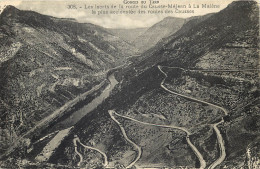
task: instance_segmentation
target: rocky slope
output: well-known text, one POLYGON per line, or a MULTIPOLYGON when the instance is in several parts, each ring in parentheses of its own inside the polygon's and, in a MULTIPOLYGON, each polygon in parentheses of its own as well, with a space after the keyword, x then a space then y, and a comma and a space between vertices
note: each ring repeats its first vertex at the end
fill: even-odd
MULTIPOLYGON (((225 9, 192 25, 194 27, 182 31, 170 37, 166 42, 149 52, 143 54, 144 61, 130 66, 119 73, 117 77, 123 81, 110 99, 78 123, 70 136, 64 141, 50 160, 51 163, 67 164, 73 166, 79 161, 79 157, 75 154, 72 140, 74 134, 78 135, 85 144, 98 148, 107 154, 110 165, 114 166, 119 163, 124 166, 128 165, 136 158, 137 150, 124 137, 119 127, 108 114, 108 110, 112 109, 121 114, 146 123, 184 127, 191 132, 191 140, 205 159, 207 167, 220 157, 218 139, 212 124, 216 124, 224 117, 224 123, 220 123, 218 127, 224 140, 226 156, 218 167, 224 168, 248 167, 248 163, 256 163, 254 151, 259 148, 255 142, 259 135, 259 94, 259 74, 258 70, 259 56, 258 52, 259 43, 258 39, 259 31, 259 10, 256 2, 239 1, 231 4, 225 9), (175 68, 163 67, 162 69, 168 76, 164 84, 166 88, 181 94, 220 106, 228 110, 228 116, 222 110, 210 105, 175 95, 164 90, 161 86, 164 76, 158 69, 157 65, 184 67, 184 70, 175 68), (204 72, 197 69, 212 70, 229 70, 225 71, 204 72), (252 157, 246 153, 251 146, 252 157), (243 71, 245 69, 255 69, 252 71, 243 71), (237 69, 241 71, 232 71, 237 69)), ((143 149, 142 155, 135 165, 139 167, 173 167, 181 166, 196 167, 200 166, 198 159, 187 143, 184 133, 178 130, 168 130, 163 128, 150 126, 117 116, 115 116, 124 128, 129 138, 143 149)), ((79 151, 83 154, 85 163, 97 166, 101 159, 100 157, 95 161, 93 157, 97 157, 94 152, 90 152, 80 146, 79 151)))
POLYGON ((102 27, 86 23, 79 23, 72 19, 50 17, 31 11, 22 11, 12 6, 7 6, 0 15, 0 108, 0 128, 1 140, 3 137, 0 148, 1 153, 7 149, 12 142, 35 125, 40 120, 54 112, 55 110, 84 92, 89 90, 98 83, 106 79, 106 71, 125 62, 129 56, 133 55, 137 50, 126 42, 108 32, 102 27))
POLYGON ((260 63, 255 59, 258 59, 257 49, 258 45, 258 30, 256 29, 258 26, 258 7, 245 3, 251 3, 249 2, 241 3, 233 3, 220 12, 211 16, 207 16, 198 22, 194 24, 192 19, 183 26, 184 30, 179 30, 176 34, 166 38, 166 43, 161 43, 155 48, 148 51, 142 55, 143 62, 140 62, 140 65, 147 65, 148 67, 155 63, 164 62, 169 65, 173 65, 194 67, 194 66, 206 68, 207 64, 202 65, 204 60, 208 59, 211 60, 211 68, 215 67, 222 68, 236 68, 241 67, 254 68, 260 63), (189 23, 192 27, 187 29, 189 23), (240 14, 242 10, 246 14, 240 14), (210 56, 213 58, 206 58, 210 56))

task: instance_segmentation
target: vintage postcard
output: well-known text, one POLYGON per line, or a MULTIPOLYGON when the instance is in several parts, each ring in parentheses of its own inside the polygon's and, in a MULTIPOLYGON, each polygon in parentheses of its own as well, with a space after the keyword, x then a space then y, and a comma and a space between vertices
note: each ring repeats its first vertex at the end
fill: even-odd
POLYGON ((14 1, 0 0, 0 169, 77 169, 81 168, 92 169, 223 169, 260 169, 260 104, 259 1, 211 0, 50 0, 22 0, 14 1))

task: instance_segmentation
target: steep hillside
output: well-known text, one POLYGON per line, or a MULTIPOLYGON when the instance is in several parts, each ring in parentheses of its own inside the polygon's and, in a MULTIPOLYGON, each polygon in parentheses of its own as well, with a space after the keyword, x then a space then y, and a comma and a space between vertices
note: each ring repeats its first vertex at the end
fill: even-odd
MULTIPOLYGON (((145 58, 139 65, 143 68, 147 65, 147 68, 155 63, 164 62, 169 65, 173 65, 195 67, 193 66, 201 67, 201 62, 207 59, 211 60, 211 68, 217 67, 220 68, 255 68, 259 64, 256 60, 258 57, 257 49, 258 45, 258 38, 259 30, 257 29, 259 25, 258 20, 258 14, 259 12, 257 6, 251 4, 255 2, 238 2, 230 5, 225 9, 218 13, 208 17, 199 22, 188 29, 184 26, 184 30, 179 30, 176 34, 166 38, 166 43, 163 43, 155 48, 148 51, 140 57, 145 58), (242 10, 245 14, 240 13, 242 10), (212 58, 206 58, 210 56, 212 58)), ((185 24, 190 24, 193 20, 191 20, 185 24)))
POLYGON ((124 39, 126 41, 130 43, 132 43, 136 38, 144 33, 148 28, 135 28, 131 29, 108 29, 108 31, 109 31, 113 34, 124 39))
POLYGON ((12 6, 7 6, 0 16, 0 110, 0 131, 1 137, 4 141, 0 143, 0 154, 8 148, 16 139, 35 125, 40 120, 49 115, 66 103, 81 94, 89 90, 102 81, 106 79, 106 74, 108 70, 116 66, 123 64, 129 56, 133 55, 137 50, 126 42, 120 38, 109 33, 104 28, 90 24, 79 23, 72 19, 61 19, 43 15, 30 11, 22 11, 12 6))
MULTIPOLYGON (((141 55, 137 57, 132 58, 132 61, 135 63, 143 63, 140 61, 145 60, 145 58, 149 58, 153 53, 157 53, 160 50, 166 47, 164 46, 167 44, 173 39, 185 33, 194 28, 194 27, 202 22, 214 14, 211 13, 209 14, 205 14, 207 15, 188 17, 190 18, 185 18, 184 24, 183 24, 181 28, 166 36, 161 39, 151 48, 146 51, 141 55)), ((157 36, 159 35, 154 35, 157 36)))
MULTIPOLYGON (((200 16, 195 16, 187 18, 185 18, 185 22, 181 28, 174 33, 169 36, 168 36, 164 38, 160 41, 158 42, 157 46, 159 46, 159 47, 163 44, 167 44, 169 41, 175 37, 177 37, 186 32, 192 29, 198 24, 204 21, 213 15, 215 14, 213 13, 209 13, 211 14, 208 14, 200 16)), ((153 49, 156 47, 152 48, 153 49)))
POLYGON ((183 31, 177 35, 173 36, 161 47, 157 46, 152 55, 149 51, 143 55, 145 59, 140 63, 132 65, 120 72, 117 77, 123 79, 117 90, 105 103, 79 122, 50 159, 49 162, 72 166, 77 165, 81 158, 75 152, 75 147, 84 158, 80 164, 82 167, 87 165, 100 166, 103 158, 93 151, 89 151, 81 145, 75 146, 72 141, 76 134, 83 144, 97 148, 107 155, 109 167, 122 166, 129 166, 133 161, 135 167, 175 167, 186 166, 190 168, 211 167, 216 166, 222 168, 247 168, 249 163, 256 163, 255 150, 259 149, 259 145, 255 144, 260 135, 259 124, 259 70, 258 66, 259 60, 258 50, 259 46, 258 36, 259 32, 259 10, 256 2, 240 1, 231 4, 225 9, 195 24, 190 28, 183 31), (114 110, 117 113, 109 114, 108 110, 114 110))
POLYGON ((185 19, 179 18, 170 17, 166 17, 166 18, 152 26, 142 34, 136 38, 133 42, 133 44, 143 52, 152 47, 159 41, 163 38, 164 38, 174 33, 181 28, 184 23, 185 23, 185 19))

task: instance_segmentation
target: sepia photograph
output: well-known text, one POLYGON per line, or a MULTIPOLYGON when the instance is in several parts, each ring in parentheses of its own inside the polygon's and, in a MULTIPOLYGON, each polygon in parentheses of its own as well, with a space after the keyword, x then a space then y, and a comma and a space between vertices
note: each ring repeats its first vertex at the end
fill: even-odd
POLYGON ((260 169, 260 63, 259 14, 260 2, 251 0, 83 0, 0 0, 0 169, 211 169, 260 169))

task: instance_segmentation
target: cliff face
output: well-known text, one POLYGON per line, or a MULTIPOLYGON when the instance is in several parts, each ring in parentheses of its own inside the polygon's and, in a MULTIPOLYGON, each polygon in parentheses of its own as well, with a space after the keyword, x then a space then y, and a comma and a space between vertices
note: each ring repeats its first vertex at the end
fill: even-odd
POLYGON ((2 137, 6 139, 1 147, 1 151, 6 149, 10 143, 16 139, 17 135, 20 135, 35 125, 38 121, 80 94, 92 88, 92 87, 106 78, 106 71, 118 65, 122 64, 127 60, 128 56, 133 54, 137 50, 126 42, 115 36, 109 33, 102 27, 91 24, 79 23, 72 19, 61 19, 43 15, 30 11, 22 11, 12 6, 7 6, 1 14, 0 19, 0 96, 1 114, 0 112, 1 124, 0 122, 2 137))

